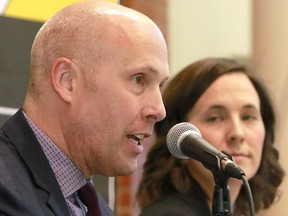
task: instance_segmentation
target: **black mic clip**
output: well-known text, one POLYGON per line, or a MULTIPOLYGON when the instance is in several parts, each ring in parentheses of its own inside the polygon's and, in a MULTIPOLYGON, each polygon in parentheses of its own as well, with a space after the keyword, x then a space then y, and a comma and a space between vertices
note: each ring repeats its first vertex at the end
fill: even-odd
POLYGON ((242 180, 242 176, 244 175, 245 177, 245 172, 238 166, 231 155, 224 151, 221 151, 223 154, 227 156, 228 157, 224 157, 220 160, 222 172, 226 175, 230 177, 236 178, 237 179, 242 180))
POLYGON ((231 155, 224 151, 220 151, 216 154, 211 152, 208 150, 204 150, 202 156, 206 158, 202 162, 203 166, 210 170, 213 174, 214 176, 217 175, 219 179, 222 176, 225 180, 225 177, 230 177, 242 180, 242 175, 245 175, 244 171, 238 166, 231 155))

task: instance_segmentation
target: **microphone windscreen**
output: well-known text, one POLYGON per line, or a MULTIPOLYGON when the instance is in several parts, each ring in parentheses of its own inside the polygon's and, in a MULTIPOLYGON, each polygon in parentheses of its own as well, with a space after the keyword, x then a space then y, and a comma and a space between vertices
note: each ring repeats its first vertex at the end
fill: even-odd
POLYGON ((188 159, 188 157, 181 152, 180 143, 182 139, 180 139, 182 135, 186 133, 186 132, 191 133, 191 132, 195 134, 196 133, 199 137, 203 137, 201 135, 201 133, 197 127, 192 124, 188 122, 183 122, 175 125, 170 129, 167 135, 166 140, 168 149, 172 155, 180 159, 188 159))

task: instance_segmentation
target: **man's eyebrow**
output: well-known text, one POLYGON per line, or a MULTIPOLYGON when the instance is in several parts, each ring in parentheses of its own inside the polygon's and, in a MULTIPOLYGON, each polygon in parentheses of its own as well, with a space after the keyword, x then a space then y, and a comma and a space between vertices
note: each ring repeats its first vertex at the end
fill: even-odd
MULTIPOLYGON (((158 74, 158 71, 151 67, 148 67, 148 71, 152 73, 158 74)), ((165 75, 165 76, 161 82, 162 83, 166 82, 169 78, 170 80, 170 75, 169 74, 165 75)))
POLYGON ((149 72, 156 74, 158 74, 158 71, 152 67, 148 66, 144 67, 143 68, 143 69, 148 71, 149 72))
MULTIPOLYGON (((148 71, 148 72, 156 75, 160 74, 157 72, 159 71, 150 66, 141 66, 134 68, 139 71, 148 71)), ((165 76, 161 82, 162 83, 166 82, 170 77, 168 74, 167 76, 165 76)))
MULTIPOLYGON (((161 74, 156 69, 150 66, 144 65, 137 65, 139 66, 135 66, 127 69, 127 71, 128 71, 132 72, 133 71, 137 73, 146 72, 148 72, 148 74, 152 74, 157 76, 157 75, 161 74)), ((165 75, 161 81, 159 82, 162 84, 166 83, 170 78, 170 74, 168 72, 167 76, 165 73, 165 75)))

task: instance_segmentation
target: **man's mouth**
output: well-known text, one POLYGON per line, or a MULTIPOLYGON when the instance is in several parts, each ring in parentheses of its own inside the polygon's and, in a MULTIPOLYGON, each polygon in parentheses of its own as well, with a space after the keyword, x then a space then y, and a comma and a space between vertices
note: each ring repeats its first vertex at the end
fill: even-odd
POLYGON ((145 136, 144 134, 137 134, 135 135, 128 135, 126 136, 136 144, 139 145, 141 145, 142 140, 146 137, 145 136))

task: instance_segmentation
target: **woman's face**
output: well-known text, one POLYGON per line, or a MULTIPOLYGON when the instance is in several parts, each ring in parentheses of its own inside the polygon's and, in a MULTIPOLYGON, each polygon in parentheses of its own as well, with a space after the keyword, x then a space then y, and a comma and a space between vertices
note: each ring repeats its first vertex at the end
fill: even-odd
MULTIPOLYGON (((203 93, 189 114, 188 119, 193 124, 200 130, 203 138, 204 139, 218 149, 226 152, 232 155, 237 164, 243 169, 248 179, 252 178, 258 170, 260 164, 265 134, 265 129, 260 110, 260 99, 253 85, 247 76, 242 73, 235 72, 221 76, 203 93)), ((196 167, 200 169, 200 165, 196 167)))

